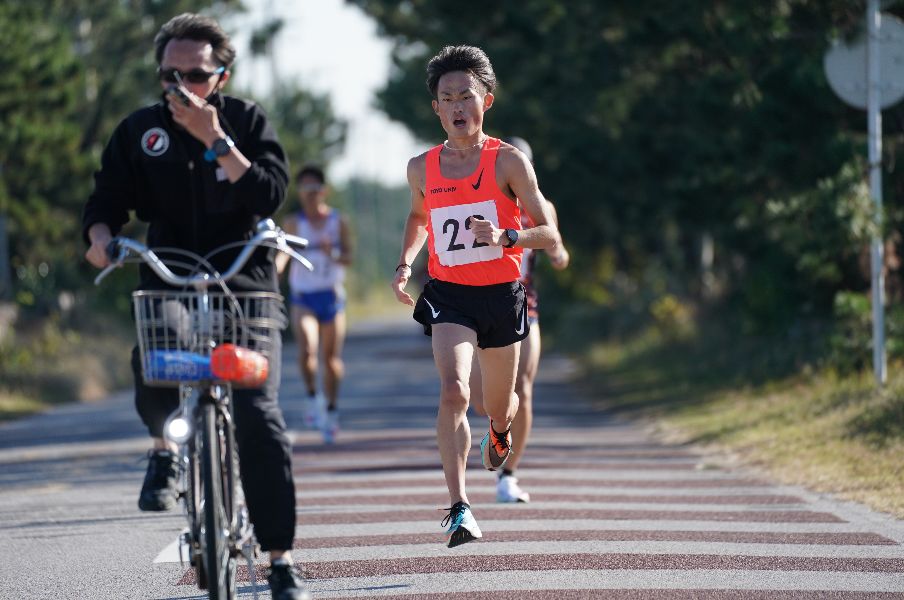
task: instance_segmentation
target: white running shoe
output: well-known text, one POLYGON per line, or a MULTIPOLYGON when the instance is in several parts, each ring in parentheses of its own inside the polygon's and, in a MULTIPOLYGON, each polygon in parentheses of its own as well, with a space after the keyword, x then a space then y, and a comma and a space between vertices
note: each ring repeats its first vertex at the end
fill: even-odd
POLYGON ((526 503, 530 502, 530 497, 528 493, 523 491, 518 484, 518 478, 508 475, 503 475, 498 479, 496 489, 496 498, 498 503, 526 503))
POLYGON ((338 410, 327 410, 324 414, 321 430, 325 444, 331 444, 335 442, 335 439, 339 429, 338 410))

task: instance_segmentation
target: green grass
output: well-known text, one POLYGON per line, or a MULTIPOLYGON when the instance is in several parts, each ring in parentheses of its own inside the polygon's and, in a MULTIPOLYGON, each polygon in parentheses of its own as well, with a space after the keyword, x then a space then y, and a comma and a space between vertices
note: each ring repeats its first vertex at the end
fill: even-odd
POLYGON ((871 372, 841 376, 829 369, 814 369, 804 364, 794 364, 789 344, 752 339, 723 330, 677 339, 665 339, 651 331, 625 344, 597 344, 588 354, 591 384, 602 391, 602 402, 615 411, 651 420, 661 437, 673 442, 698 444, 712 461, 756 467, 781 482, 837 495, 904 518, 904 374, 900 364, 890 365, 891 379, 885 388, 877 391, 871 372))

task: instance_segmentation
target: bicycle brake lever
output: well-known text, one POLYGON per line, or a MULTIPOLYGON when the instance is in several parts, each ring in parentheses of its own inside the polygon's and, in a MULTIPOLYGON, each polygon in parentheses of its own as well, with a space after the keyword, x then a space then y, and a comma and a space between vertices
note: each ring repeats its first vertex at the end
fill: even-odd
POLYGON ((128 253, 127 248, 120 245, 119 238, 113 238, 107 246, 106 251, 107 255, 111 261, 109 265, 102 270, 97 276, 94 281, 94 285, 99 285, 101 281, 105 278, 115 269, 122 266, 128 253))
POLYGON ((313 271, 314 267, 310 261, 296 252, 290 245, 283 240, 278 240, 277 243, 279 250, 287 254, 292 258, 299 262, 310 271, 313 271))
POLYGON ((121 266, 122 263, 116 262, 110 264, 106 267, 98 274, 94 280, 94 285, 99 285, 104 278, 117 268, 121 266))

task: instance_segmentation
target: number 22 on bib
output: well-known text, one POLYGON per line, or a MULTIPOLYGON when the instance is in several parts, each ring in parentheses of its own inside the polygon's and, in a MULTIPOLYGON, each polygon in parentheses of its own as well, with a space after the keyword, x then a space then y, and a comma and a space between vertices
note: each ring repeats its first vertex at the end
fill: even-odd
POLYGON ((430 209, 431 227, 435 237, 434 246, 437 257, 442 266, 456 266, 499 259, 503 256, 502 248, 477 241, 471 229, 471 217, 477 217, 491 222, 495 228, 500 226, 495 200, 489 200, 480 202, 430 209))

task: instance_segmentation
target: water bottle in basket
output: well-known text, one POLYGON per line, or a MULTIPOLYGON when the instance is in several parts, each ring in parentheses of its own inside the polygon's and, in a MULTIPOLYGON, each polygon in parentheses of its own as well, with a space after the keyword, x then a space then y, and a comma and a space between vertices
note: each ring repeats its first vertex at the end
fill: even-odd
POLYGON ((211 380, 210 358, 194 352, 178 350, 150 350, 145 364, 145 377, 150 380, 169 381, 182 381, 187 382, 207 380, 211 380))
POLYGON ((212 373, 217 378, 230 381, 239 386, 256 387, 264 384, 267 378, 269 365, 267 357, 258 352, 229 343, 219 344, 213 351, 210 360, 212 373))

